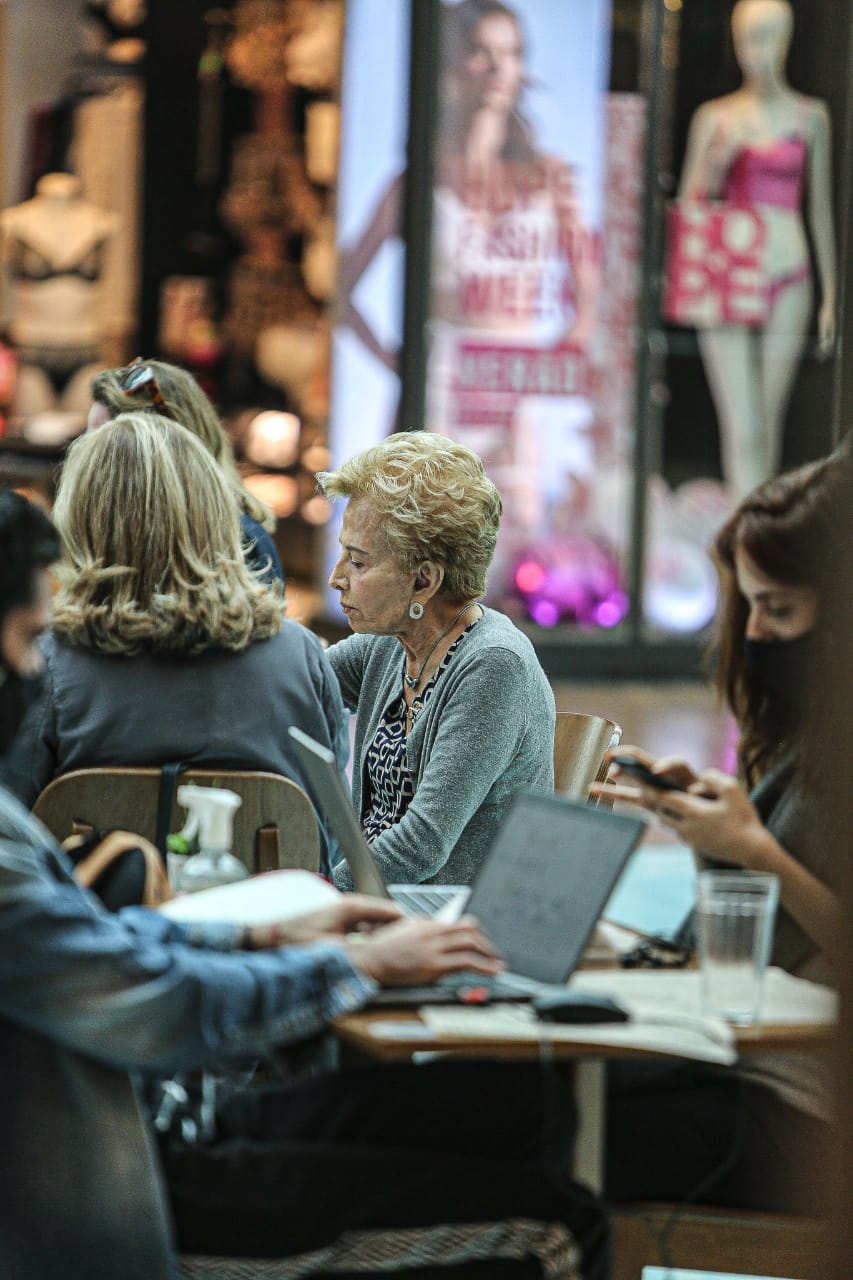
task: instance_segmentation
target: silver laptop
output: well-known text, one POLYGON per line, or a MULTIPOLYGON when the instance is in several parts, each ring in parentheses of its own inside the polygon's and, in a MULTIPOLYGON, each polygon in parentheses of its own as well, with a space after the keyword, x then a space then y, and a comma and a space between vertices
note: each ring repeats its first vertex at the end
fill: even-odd
POLYGON ((365 838, 350 798, 343 784, 333 752, 296 727, 290 727, 288 731, 293 740, 319 807, 348 864, 357 891, 370 896, 391 897, 408 915, 433 915, 451 906, 454 914, 460 914, 470 891, 467 887, 448 885, 387 885, 373 853, 365 838))
MULTIPOLYGON (((517 795, 470 890, 455 890, 454 906, 474 915, 508 966, 509 973, 501 975, 501 983, 529 992, 535 984, 564 984, 579 963, 595 925, 629 857, 644 831, 646 819, 589 807, 557 796, 522 791, 517 795)), ((371 849, 366 841, 339 775, 333 754, 297 729, 290 729, 320 806, 350 866, 359 892, 387 897, 394 887, 387 886, 371 849), (349 814, 345 821, 341 797, 349 814)), ((430 886, 400 886, 428 890, 430 886)))

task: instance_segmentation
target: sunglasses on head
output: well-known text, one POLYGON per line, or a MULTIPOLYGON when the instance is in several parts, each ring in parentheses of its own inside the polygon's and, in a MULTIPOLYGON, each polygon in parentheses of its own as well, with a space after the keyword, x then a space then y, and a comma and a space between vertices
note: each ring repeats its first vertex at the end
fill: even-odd
POLYGON ((137 357, 125 370, 119 381, 119 385, 126 394, 131 396, 144 392, 150 397, 152 403, 157 410, 168 416, 168 411, 165 400, 158 386, 153 369, 141 357, 137 357))

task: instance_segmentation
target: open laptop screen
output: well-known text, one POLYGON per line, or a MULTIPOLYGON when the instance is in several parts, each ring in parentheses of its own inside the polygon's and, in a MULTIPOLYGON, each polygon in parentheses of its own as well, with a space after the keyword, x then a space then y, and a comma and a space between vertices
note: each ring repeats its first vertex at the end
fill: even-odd
POLYGON ((629 856, 645 828, 644 819, 592 808, 558 797, 522 792, 516 799, 474 883, 466 912, 476 917, 499 950, 510 971, 547 983, 564 982, 577 966, 594 927, 629 856))

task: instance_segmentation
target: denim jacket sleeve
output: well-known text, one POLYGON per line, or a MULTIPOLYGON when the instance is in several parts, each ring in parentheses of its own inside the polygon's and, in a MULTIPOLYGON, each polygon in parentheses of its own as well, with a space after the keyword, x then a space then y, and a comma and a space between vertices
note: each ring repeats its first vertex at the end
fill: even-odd
MULTIPOLYGON (((264 953, 230 954, 195 945, 188 929, 141 910, 112 916, 74 882, 63 857, 45 839, 43 830, 5 793, 0 793, 0 1017, 113 1067, 168 1074, 223 1057, 259 1053, 269 1046, 308 1037, 336 1017, 363 1005, 375 989, 336 944, 317 944, 264 953)), ((227 940, 220 930, 208 939, 221 945, 227 940)))

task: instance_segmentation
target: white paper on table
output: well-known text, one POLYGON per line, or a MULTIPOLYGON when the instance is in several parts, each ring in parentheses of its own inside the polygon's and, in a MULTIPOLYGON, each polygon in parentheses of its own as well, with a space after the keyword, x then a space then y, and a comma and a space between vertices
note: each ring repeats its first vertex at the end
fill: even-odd
POLYGON ((421 1018, 432 1032, 449 1040, 477 1038, 518 1040, 536 1043, 580 1042, 608 1046, 645 1049, 655 1052, 725 1064, 732 1064, 737 1058, 732 1031, 722 1020, 695 1015, 681 1015, 675 1020, 667 1010, 650 1006, 650 1011, 659 1015, 660 1021, 645 1015, 627 1023, 561 1024, 541 1022, 528 1004, 497 1004, 479 1008, 459 1008, 452 1006, 426 1006, 420 1009, 421 1018))
POLYGON ((339 890, 315 873, 299 869, 286 869, 267 872, 230 884, 179 896, 163 904, 158 909, 171 919, 186 922, 211 922, 241 925, 267 924, 322 908, 339 896, 339 890))
MULTIPOLYGON (((607 995, 630 1010, 635 1008, 651 1017, 652 1005, 666 1011, 670 1017, 689 1015, 703 1016, 700 989, 701 975, 698 970, 638 970, 576 972, 570 980, 570 988, 586 994, 607 995)), ((756 1025, 834 1024, 838 1017, 838 996, 830 988, 795 977, 778 967, 770 967, 764 975, 759 1014, 756 1025)))

